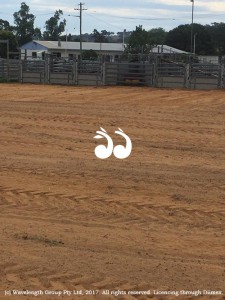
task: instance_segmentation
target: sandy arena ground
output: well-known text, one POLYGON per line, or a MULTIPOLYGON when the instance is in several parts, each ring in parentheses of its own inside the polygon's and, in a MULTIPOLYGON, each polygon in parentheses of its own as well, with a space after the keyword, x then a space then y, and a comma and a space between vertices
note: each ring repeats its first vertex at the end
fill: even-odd
MULTIPOLYGON (((199 91, 169 90, 129 87, 78 87, 8 84, 0 84, 0 281, 1 299, 103 299, 198 299, 194 296, 184 297, 152 295, 139 297, 128 295, 70 296, 15 297, 4 296, 5 290, 99 290, 141 291, 154 290, 202 290, 225 291, 225 91, 199 91), (101 126, 106 129, 113 138, 114 144, 123 144, 124 140, 113 133, 120 127, 129 135, 133 143, 133 150, 129 159, 119 160, 113 156, 105 160, 97 159, 94 154, 95 147, 105 141, 92 139, 101 126)), ((212 299, 225 299, 225 296, 214 296, 212 299)), ((210 295, 205 295, 202 300, 211 299, 210 295)))

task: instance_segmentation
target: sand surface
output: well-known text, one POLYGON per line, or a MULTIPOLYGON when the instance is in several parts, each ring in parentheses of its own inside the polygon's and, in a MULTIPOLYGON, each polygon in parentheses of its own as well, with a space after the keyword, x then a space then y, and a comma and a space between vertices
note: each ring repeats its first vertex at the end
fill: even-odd
MULTIPOLYGON (((225 91, 194 91, 123 87, 77 87, 34 85, 0 84, 0 281, 1 299, 103 299, 198 299, 194 296, 186 297, 151 295, 140 296, 124 295, 119 296, 105 295, 42 296, 38 297, 4 296, 4 290, 100 290, 120 291, 177 290, 202 290, 225 291, 225 91), (120 160, 112 156, 105 160, 97 159, 94 153, 95 147, 105 141, 92 139, 100 126, 107 130, 116 145, 125 142, 113 133, 120 126, 133 142, 133 151, 128 159, 120 160)), ((225 299, 225 296, 216 296, 212 299, 225 299)), ((211 299, 208 294, 199 299, 211 299)))

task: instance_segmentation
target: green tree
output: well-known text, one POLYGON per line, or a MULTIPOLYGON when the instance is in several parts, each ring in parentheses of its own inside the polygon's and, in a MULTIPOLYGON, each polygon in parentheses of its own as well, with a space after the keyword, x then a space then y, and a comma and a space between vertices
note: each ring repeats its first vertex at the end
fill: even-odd
POLYGON ((159 27, 160 28, 154 28, 148 31, 149 35, 149 40, 151 45, 160 45, 165 43, 166 36, 167 34, 165 30, 163 28, 159 27))
POLYGON ((92 49, 88 50, 84 50, 82 53, 82 59, 87 60, 95 60, 99 57, 98 56, 97 52, 92 49))
POLYGON ((94 42, 101 43, 108 43, 108 37, 107 39, 108 33, 106 30, 103 30, 100 32, 96 29, 94 29, 93 32, 94 42))
MULTIPOLYGON (((185 25, 181 25, 168 32, 165 43, 170 46, 173 47, 180 49, 187 52, 190 52, 191 36, 191 25, 187 24, 185 25)), ((195 36, 195 43, 196 45, 195 50, 196 54, 205 55, 209 55, 214 53, 214 49, 211 37, 206 27, 200 24, 194 24, 193 39, 194 41, 194 34, 195 36)))
POLYGON ((21 5, 20 9, 17 13, 16 11, 13 15, 14 17, 14 24, 16 25, 14 28, 16 35, 17 38, 20 46, 32 40, 34 33, 34 23, 35 17, 33 14, 29 13, 30 10, 28 4, 27 6, 25 2, 22 2, 21 5))
POLYGON ((73 36, 70 34, 66 35, 63 35, 60 37, 61 41, 66 41, 70 42, 73 41, 73 36))
POLYGON ((12 26, 10 24, 7 20, 0 19, 0 30, 8 30, 8 31, 12 30, 12 26))
POLYGON ((33 39, 38 40, 40 40, 42 38, 42 34, 40 28, 35 28, 34 30, 33 39))
MULTIPOLYGON (((18 50, 18 42, 16 37, 12 32, 4 30, 1 30, 0 33, 0 40, 9 40, 9 51, 12 52, 17 52, 18 50)), ((1 44, 0 44, 0 57, 3 58, 7 58, 7 45, 1 44)))
POLYGON ((105 30, 101 30, 101 34, 105 36, 106 37, 111 37, 109 36, 114 35, 114 32, 109 31, 105 30))
POLYGON ((53 17, 52 17, 48 20, 45 22, 45 26, 46 30, 43 34, 45 40, 58 40, 61 34, 61 33, 65 31, 66 21, 64 18, 61 22, 60 19, 63 14, 63 11, 61 10, 56 10, 53 17))
POLYGON ((222 22, 220 23, 213 22, 211 26, 210 25, 206 25, 206 27, 211 37, 212 42, 214 46, 215 54, 220 55, 225 55, 225 23, 222 22))
POLYGON ((152 45, 149 37, 149 33, 144 29, 143 30, 142 25, 138 25, 140 26, 136 26, 136 30, 132 32, 128 39, 128 42, 125 51, 132 54, 137 54, 142 53, 148 54, 150 51, 152 45))
POLYGON ((126 31, 126 29, 123 29, 125 30, 121 32, 117 32, 117 34, 118 42, 122 43, 124 40, 124 43, 127 43, 129 37, 132 33, 134 31, 126 31))

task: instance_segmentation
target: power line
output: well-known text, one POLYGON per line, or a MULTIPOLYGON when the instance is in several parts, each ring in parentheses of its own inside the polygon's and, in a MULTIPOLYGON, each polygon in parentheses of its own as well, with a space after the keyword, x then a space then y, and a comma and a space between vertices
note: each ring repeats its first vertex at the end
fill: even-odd
POLYGON ((49 13, 45 13, 41 14, 35 14, 35 16, 39 16, 52 15, 55 13, 53 12, 49 13))
MULTIPOLYGON (((108 17, 115 18, 126 19, 141 20, 175 20, 175 18, 152 18, 138 17, 134 17, 118 16, 113 15, 102 13, 101 14, 102 15, 108 17)), ((95 11, 92 12, 96 12, 94 13, 99 14, 101 13, 99 13, 95 11)))
MULTIPOLYGON (((146 21, 150 20, 154 21, 161 20, 184 20, 188 18, 188 17, 169 18, 152 18, 138 17, 134 17, 118 16, 102 13, 100 15, 112 18, 121 19, 141 20, 146 20, 146 21)), ((220 14, 215 14, 209 13, 207 14, 195 14, 195 18, 208 18, 216 16, 219 17, 223 17, 225 15, 224 13, 220 14)), ((100 13, 99 13, 95 11, 96 14, 100 14, 100 13)), ((95 18, 97 19, 96 16, 95 18)), ((100 20, 99 17, 98 19, 100 20)), ((104 22, 103 19, 102 21, 104 22)), ((107 23, 106 21, 105 23, 107 23)))
POLYGON ((105 16, 109 16, 113 18, 127 19, 136 20, 154 20, 152 21, 161 20, 177 20, 174 18, 151 18, 135 17, 130 17, 114 16, 105 14, 105 16))
POLYGON ((86 12, 85 14, 86 14, 91 17, 99 21, 111 26, 119 29, 122 30, 121 27, 114 25, 101 19, 86 12))

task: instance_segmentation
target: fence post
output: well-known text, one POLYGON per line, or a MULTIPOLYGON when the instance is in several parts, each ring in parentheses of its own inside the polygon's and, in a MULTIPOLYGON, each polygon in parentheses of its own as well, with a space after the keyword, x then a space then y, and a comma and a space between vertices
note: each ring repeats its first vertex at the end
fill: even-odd
POLYGON ((7 82, 11 81, 10 80, 10 66, 9 55, 7 55, 7 82))
POLYGON ((50 56, 46 55, 45 58, 45 77, 44 81, 46 84, 50 84, 50 56))
POLYGON ((4 78, 4 59, 0 59, 0 79, 1 77, 4 78))
POLYGON ((8 79, 7 66, 5 58, 3 61, 3 66, 2 64, 3 68, 3 74, 4 80, 5 78, 8 83, 8 79))
POLYGON ((189 63, 185 65, 185 88, 190 88, 190 63, 189 63))
POLYGON ((224 65, 221 61, 219 64, 218 84, 218 88, 223 89, 224 87, 224 65))
POLYGON ((158 65, 157 60, 154 64, 153 62, 153 85, 154 87, 158 87, 158 65))
POLYGON ((102 67, 102 85, 105 86, 106 84, 106 62, 103 62, 102 67))
POLYGON ((221 87, 223 90, 225 86, 224 85, 224 72, 225 68, 224 67, 224 63, 221 63, 221 87))
POLYGON ((46 55, 45 57, 44 64, 45 71, 45 75, 44 82, 47 83, 48 83, 48 65, 47 67, 48 63, 48 59, 46 55))
POLYGON ((20 54, 19 63, 19 82, 22 83, 23 81, 23 69, 22 58, 20 54))
POLYGON ((78 61, 76 61, 75 64, 75 85, 78 85, 78 61))
POLYGON ((75 86, 76 82, 76 62, 73 58, 72 69, 72 75, 73 73, 72 77, 72 81, 75 86))

